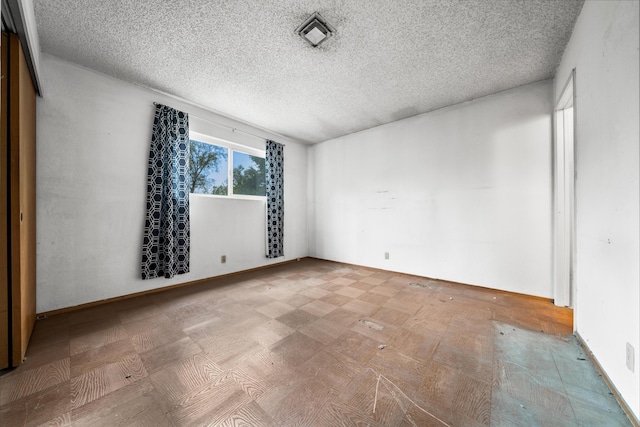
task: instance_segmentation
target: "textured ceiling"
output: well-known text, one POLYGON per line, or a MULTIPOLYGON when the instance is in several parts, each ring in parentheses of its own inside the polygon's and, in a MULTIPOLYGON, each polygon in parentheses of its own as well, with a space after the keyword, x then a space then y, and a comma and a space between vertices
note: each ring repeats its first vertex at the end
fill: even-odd
POLYGON ((315 143, 553 76, 584 0, 240 0, 112 0, 35 0, 36 21, 43 51, 118 78, 164 91, 204 106, 212 110, 270 130, 305 143, 315 143), (315 10, 337 29, 336 35, 315 49, 293 32, 315 10))

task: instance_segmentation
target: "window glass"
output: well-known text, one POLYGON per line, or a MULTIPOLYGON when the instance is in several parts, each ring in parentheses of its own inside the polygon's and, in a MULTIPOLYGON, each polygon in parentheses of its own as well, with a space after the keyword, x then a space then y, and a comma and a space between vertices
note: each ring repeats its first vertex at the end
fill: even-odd
POLYGON ((261 157, 251 155, 237 151, 233 151, 233 194, 244 195, 265 196, 265 159, 261 157))
POLYGON ((190 165, 189 171, 191 178, 191 193, 224 195, 228 194, 228 148, 194 140, 191 140, 190 165))

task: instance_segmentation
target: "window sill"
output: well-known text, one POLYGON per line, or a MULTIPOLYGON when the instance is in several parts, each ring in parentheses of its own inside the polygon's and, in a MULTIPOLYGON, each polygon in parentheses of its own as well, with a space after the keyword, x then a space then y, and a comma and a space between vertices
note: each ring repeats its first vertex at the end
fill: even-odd
POLYGON ((221 199, 244 200, 266 201, 266 196, 261 196, 239 195, 219 195, 211 194, 193 193, 189 193, 190 197, 194 196, 198 197, 213 198, 221 199))

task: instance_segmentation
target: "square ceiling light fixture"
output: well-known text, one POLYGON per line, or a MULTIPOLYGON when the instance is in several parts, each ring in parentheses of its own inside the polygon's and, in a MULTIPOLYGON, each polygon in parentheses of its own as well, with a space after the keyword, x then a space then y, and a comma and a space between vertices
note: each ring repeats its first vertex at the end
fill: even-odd
POLYGON ((301 26, 296 29, 296 33, 309 43, 314 47, 318 46, 333 35, 335 33, 335 29, 317 12, 316 12, 308 18, 301 26))

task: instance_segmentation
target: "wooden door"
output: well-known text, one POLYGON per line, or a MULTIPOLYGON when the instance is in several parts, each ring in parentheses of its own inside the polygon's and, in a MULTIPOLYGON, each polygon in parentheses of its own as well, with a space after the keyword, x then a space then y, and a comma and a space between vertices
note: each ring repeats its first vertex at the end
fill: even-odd
POLYGON ((3 77, 8 75, 8 36, 2 32, 1 47, 2 54, 0 62, 2 79, 0 92, 2 101, 0 105, 0 369, 8 368, 10 359, 9 350, 9 274, 8 265, 9 261, 8 242, 8 146, 7 120, 8 102, 8 79, 3 77))
POLYGON ((25 58, 17 35, 11 34, 7 36, 3 35, 2 47, 3 53, 3 81, 8 80, 7 91, 3 90, 3 97, 6 92, 7 104, 3 108, 3 140, 6 139, 6 162, 8 175, 5 198, 8 202, 6 228, 8 269, 9 307, 10 324, 9 333, 9 365, 16 366, 22 363, 35 322, 36 314, 36 258, 35 189, 36 166, 35 137, 36 103, 35 92, 25 58), (7 74, 4 74, 6 62, 7 74), (6 125, 4 121, 7 116, 6 125))

